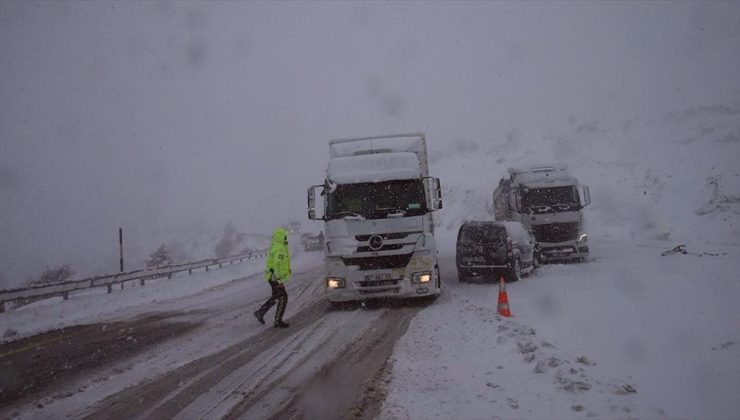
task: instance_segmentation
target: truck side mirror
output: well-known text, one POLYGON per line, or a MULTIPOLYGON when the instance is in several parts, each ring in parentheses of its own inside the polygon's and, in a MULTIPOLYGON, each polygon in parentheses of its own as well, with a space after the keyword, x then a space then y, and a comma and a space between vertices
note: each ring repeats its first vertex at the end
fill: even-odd
POLYGON ((427 199, 427 206, 430 211, 440 210, 443 207, 441 195, 441 187, 440 182, 438 178, 427 177, 423 179, 424 183, 424 187, 427 199))
POLYGON ((443 204, 441 190, 441 185, 439 179, 440 178, 434 178, 436 186, 438 204, 436 209, 441 209, 443 208, 443 204))
POLYGON ((316 212, 315 208, 316 196, 315 189, 319 187, 323 188, 323 185, 315 185, 308 188, 307 192, 308 210, 308 219, 312 220, 323 219, 323 217, 319 218, 316 217, 316 212))
POLYGON ((582 186, 583 192, 583 200, 582 207, 584 207, 590 204, 591 203, 589 186, 584 185, 582 186))

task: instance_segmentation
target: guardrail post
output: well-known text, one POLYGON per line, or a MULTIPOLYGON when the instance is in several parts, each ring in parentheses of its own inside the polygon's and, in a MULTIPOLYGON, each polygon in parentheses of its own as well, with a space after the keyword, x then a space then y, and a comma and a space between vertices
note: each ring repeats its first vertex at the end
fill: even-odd
POLYGON ((168 274, 167 278, 170 279, 172 278, 172 272, 168 273, 168 274))
POLYGON ((145 280, 146 279, 142 278, 140 280, 140 285, 143 286, 145 285, 145 280))
POLYGON ((69 296, 69 292, 63 292, 63 300, 68 300, 69 296))
POLYGON ((192 269, 188 269, 188 273, 189 275, 192 274, 192 269))
POLYGON ((219 269, 223 268, 222 267, 222 263, 219 263, 219 269))
POLYGON ((120 285, 120 289, 123 290, 124 288, 125 281, 122 281, 120 285))
POLYGON ((6 312, 5 311, 5 302, 0 302, 0 313, 6 312))
POLYGON ((207 264, 205 267, 205 271, 208 272, 209 271, 209 267, 207 264))
POLYGON ((110 284, 107 284, 107 292, 108 294, 112 293, 112 284, 108 283, 110 284))

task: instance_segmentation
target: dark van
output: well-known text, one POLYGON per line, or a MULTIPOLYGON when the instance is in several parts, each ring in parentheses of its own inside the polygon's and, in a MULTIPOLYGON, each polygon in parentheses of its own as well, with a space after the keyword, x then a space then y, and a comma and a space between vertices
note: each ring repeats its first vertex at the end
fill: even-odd
POLYGON ((475 279, 487 281, 498 281, 499 277, 504 276, 506 282, 517 281, 524 274, 531 274, 538 266, 536 245, 533 238, 520 222, 482 221, 466 221, 460 228, 458 233, 456 251, 456 262, 459 280, 464 283, 475 279))

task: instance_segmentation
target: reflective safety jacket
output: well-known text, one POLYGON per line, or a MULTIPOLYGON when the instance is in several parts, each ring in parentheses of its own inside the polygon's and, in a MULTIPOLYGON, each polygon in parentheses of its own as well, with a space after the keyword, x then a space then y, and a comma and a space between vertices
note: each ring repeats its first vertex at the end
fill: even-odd
POLYGON ((277 228, 273 230, 272 238, 272 242, 268 253, 265 274, 265 279, 270 280, 273 274, 278 282, 283 283, 289 280, 291 275, 290 258, 287 239, 287 231, 282 228, 277 228))

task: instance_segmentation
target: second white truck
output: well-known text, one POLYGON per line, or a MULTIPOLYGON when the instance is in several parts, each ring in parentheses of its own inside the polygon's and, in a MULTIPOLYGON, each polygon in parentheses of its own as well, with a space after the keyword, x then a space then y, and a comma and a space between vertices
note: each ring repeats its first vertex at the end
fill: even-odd
POLYGON ((579 184, 578 180, 569 173, 566 166, 562 164, 538 165, 508 169, 509 178, 502 178, 493 194, 493 207, 495 220, 508 220, 521 222, 534 236, 537 246, 537 257, 540 262, 571 260, 583 260, 589 256, 588 237, 586 232, 582 209, 590 203, 590 194, 588 186, 579 184))
POLYGON ((332 303, 367 300, 373 298, 437 297, 440 293, 441 287, 432 213, 442 207, 439 179, 429 176, 425 134, 414 133, 334 140, 330 141, 330 157, 324 183, 308 188, 308 219, 324 221, 325 240, 323 249, 326 268, 325 289, 328 300, 332 303), (316 215, 317 197, 323 198, 323 214, 316 215))

